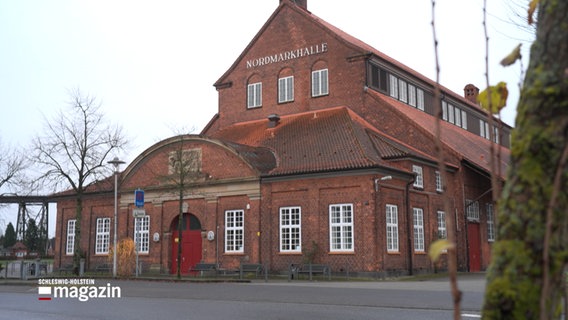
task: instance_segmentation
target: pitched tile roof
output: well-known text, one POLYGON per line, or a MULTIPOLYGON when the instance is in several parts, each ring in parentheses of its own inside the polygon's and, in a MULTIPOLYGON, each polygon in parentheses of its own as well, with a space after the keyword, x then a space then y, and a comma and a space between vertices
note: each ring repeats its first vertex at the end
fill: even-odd
POLYGON ((386 160, 391 159, 411 156, 424 158, 428 157, 399 142, 393 140, 375 130, 346 107, 337 107, 328 109, 286 116, 282 117, 276 127, 269 129, 268 120, 260 120, 234 124, 212 134, 213 138, 258 147, 266 147, 273 150, 277 158, 277 166, 269 172, 270 176, 305 173, 377 167, 391 167, 386 160))

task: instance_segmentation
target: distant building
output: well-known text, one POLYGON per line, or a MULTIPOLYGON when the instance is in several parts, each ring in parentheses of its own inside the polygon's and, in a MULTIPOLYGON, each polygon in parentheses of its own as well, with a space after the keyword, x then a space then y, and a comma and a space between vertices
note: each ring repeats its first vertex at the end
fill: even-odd
MULTIPOLYGON (((490 178, 490 136, 498 143, 499 158, 495 159, 502 183, 509 159, 510 127, 502 123, 491 133, 485 113, 474 103, 479 90, 472 84, 465 85, 463 96, 441 87, 441 146, 446 171, 440 172, 438 165, 433 81, 312 14, 307 8, 307 1, 282 0, 274 12, 230 68, 214 84, 219 94, 219 110, 201 134, 176 136, 156 143, 137 157, 119 176, 119 238, 134 237, 136 230, 140 259, 145 266, 157 266, 164 272, 176 272, 177 247, 182 246, 182 273, 200 261, 219 264, 222 268, 236 269, 241 262, 262 263, 273 273, 286 273, 290 264, 301 264, 308 261, 330 265, 333 272, 400 274, 431 272, 435 269, 426 253, 430 243, 446 236, 451 227, 457 234, 458 269, 462 271, 480 271, 488 267, 492 242, 495 238, 495 220, 490 178), (183 154, 184 164, 191 174, 189 187, 183 195, 181 242, 179 233, 179 190, 168 180, 176 170, 176 154, 183 154), (134 217, 134 189, 145 189, 144 217, 134 217), (445 212, 442 195, 444 189, 451 199, 451 211, 445 212)), ((113 234, 113 182, 111 178, 91 185, 83 206, 81 242, 89 269, 107 262, 113 234)), ((61 197, 57 205, 57 218, 55 267, 71 263, 76 229, 75 203, 71 193, 68 198, 61 197)))
POLYGON ((19 259, 22 259, 28 255, 28 250, 26 245, 21 242, 16 242, 12 248, 12 255, 15 257, 19 259))

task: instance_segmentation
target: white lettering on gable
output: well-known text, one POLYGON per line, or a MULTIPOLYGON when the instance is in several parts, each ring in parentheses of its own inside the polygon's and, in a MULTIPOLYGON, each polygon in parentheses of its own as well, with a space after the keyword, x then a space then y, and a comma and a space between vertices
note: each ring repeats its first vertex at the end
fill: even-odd
POLYGON ((274 63, 291 60, 312 55, 320 54, 324 53, 328 51, 328 46, 325 42, 320 44, 308 46, 303 48, 296 49, 287 51, 250 60, 246 60, 246 69, 258 67, 274 63))

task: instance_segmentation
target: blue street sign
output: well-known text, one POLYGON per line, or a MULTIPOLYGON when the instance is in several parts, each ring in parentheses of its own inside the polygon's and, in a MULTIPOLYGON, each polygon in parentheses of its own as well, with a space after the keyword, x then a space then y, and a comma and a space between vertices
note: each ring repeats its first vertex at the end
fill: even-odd
POLYGON ((136 189, 138 190, 135 190, 135 206, 138 207, 143 207, 144 205, 144 191, 140 189, 136 189))

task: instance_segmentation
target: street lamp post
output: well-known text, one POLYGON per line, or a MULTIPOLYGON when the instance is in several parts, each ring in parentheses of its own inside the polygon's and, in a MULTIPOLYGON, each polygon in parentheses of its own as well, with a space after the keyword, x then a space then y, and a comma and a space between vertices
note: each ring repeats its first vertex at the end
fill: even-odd
POLYGON ((117 228, 118 204, 117 200, 118 188, 118 178, 117 180, 118 175, 119 165, 126 163, 118 159, 119 158, 115 156, 113 160, 106 162, 113 165, 115 169, 114 174, 114 214, 114 231, 113 246, 114 244, 113 251, 113 278, 116 278, 117 274, 117 228))

